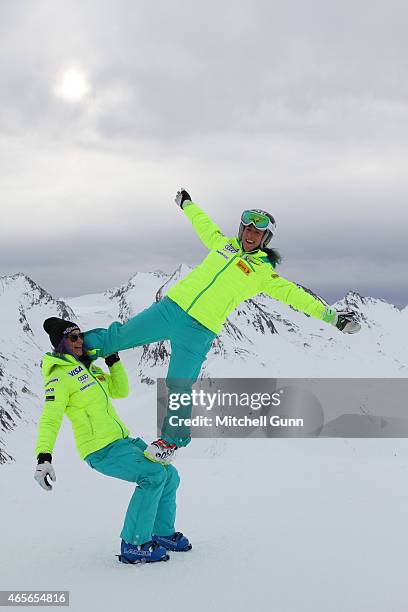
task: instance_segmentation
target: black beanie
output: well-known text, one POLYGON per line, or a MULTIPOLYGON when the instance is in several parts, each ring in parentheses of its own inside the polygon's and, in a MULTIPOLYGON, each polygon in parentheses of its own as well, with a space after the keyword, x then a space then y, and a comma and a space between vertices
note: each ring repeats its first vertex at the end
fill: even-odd
POLYGON ((75 329, 79 329, 78 324, 65 320, 56 317, 52 317, 46 319, 43 324, 43 328, 50 337, 51 344, 56 348, 59 344, 65 335, 69 334, 75 329))

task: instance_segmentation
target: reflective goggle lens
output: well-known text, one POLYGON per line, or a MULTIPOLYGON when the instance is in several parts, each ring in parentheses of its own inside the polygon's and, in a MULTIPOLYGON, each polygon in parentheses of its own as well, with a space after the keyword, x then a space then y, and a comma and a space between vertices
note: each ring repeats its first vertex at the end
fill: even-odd
POLYGON ((253 224, 257 229, 266 230, 271 222, 268 216, 262 214, 251 211, 244 211, 241 216, 241 220, 244 225, 248 225, 253 224))

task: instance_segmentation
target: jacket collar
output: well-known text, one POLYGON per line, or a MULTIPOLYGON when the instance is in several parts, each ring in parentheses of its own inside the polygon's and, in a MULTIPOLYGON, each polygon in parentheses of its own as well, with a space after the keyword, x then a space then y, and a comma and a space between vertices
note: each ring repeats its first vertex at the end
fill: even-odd
POLYGON ((257 259, 263 261, 267 261, 268 259, 267 254, 263 251, 260 249, 255 250, 250 252, 246 251, 244 251, 242 244, 242 240, 235 238, 235 240, 239 248, 242 253, 242 255, 246 255, 252 259, 252 258, 257 259))
POLYGON ((71 367, 82 365, 80 366, 85 367, 83 363, 70 354, 62 354, 54 352, 49 352, 44 355, 42 361, 41 366, 44 376, 49 376, 53 368, 59 366, 73 368, 71 367))

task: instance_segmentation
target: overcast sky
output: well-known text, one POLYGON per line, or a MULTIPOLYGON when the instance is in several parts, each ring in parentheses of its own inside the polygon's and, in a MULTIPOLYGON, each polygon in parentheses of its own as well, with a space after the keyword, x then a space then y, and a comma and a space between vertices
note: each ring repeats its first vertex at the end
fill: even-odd
POLYGON ((181 263, 196 264, 206 255, 187 220, 173 202, 175 191, 183 185, 229 236, 236 233, 243 208, 258 206, 272 211, 279 227, 274 244, 285 258, 279 272, 334 301, 351 289, 403 305, 408 301, 407 265, 408 125, 408 7, 404 1, 253 0, 249 1, 27 0, 0 3, 0 191, 2 214, 0 225, 0 275, 23 271, 55 296, 98 292, 125 282, 135 271, 172 270, 181 263), (72 68, 82 79, 82 94, 63 80, 72 68))

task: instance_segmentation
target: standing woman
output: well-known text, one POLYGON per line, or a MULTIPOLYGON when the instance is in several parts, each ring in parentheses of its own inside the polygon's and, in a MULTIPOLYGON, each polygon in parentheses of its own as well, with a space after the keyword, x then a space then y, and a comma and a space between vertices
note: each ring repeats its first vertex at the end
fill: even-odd
MULTIPOLYGON (((355 333, 360 329, 351 312, 337 312, 323 303, 295 284, 277 274, 275 269, 280 260, 278 252, 267 247, 276 230, 275 220, 270 213, 257 209, 246 210, 242 214, 237 237, 226 237, 218 226, 192 201, 190 196, 184 189, 177 193, 175 201, 191 222, 199 237, 209 251, 207 257, 183 279, 169 290, 166 297, 130 319, 125 323, 114 322, 107 329, 99 328, 88 331, 84 336, 86 347, 95 350, 102 357, 114 352, 167 339, 171 342, 171 356, 166 382, 169 393, 188 393, 198 377, 202 365, 214 339, 220 332, 228 316, 240 303, 261 293, 266 293, 276 299, 305 313, 335 326, 344 333, 355 333)), ((168 464, 178 446, 186 446, 190 440, 188 430, 171 426, 168 415, 164 420, 160 439, 153 442, 145 451, 145 456, 152 460, 168 464)), ((180 418, 190 417, 191 404, 177 413, 180 418)))
POLYGON ((72 425, 77 449, 81 459, 85 460, 90 467, 106 475, 138 484, 130 501, 121 534, 121 554, 119 558, 123 563, 148 562, 168 560, 167 550, 184 551, 191 549, 188 539, 182 534, 175 531, 176 493, 179 483, 178 471, 173 467, 150 462, 144 455, 147 444, 140 438, 129 438, 129 431, 117 414, 110 400, 128 396, 128 378, 118 354, 110 354, 105 360, 109 374, 94 365, 91 358, 83 351, 83 335, 76 323, 53 317, 45 320, 44 329, 49 335, 54 350, 43 357, 42 366, 45 388, 45 404, 39 423, 36 453, 38 463, 34 477, 45 490, 51 490, 56 479, 52 461, 52 454, 64 414, 66 414, 72 425))

